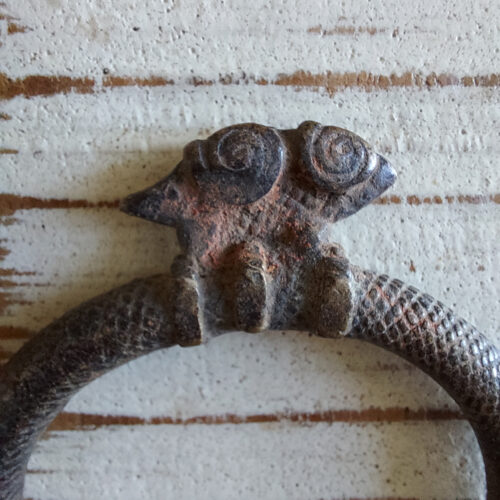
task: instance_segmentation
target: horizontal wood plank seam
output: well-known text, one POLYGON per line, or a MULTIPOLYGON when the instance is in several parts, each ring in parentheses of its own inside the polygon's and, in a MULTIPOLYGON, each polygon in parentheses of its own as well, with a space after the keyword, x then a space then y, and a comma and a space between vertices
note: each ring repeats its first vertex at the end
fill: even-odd
MULTIPOLYGON (((120 200, 105 200, 93 202, 83 199, 41 198, 29 196, 16 195, 5 193, 0 193, 0 217, 12 216, 17 210, 46 209, 70 209, 93 208, 118 208, 120 200)), ((489 203, 500 204, 500 193, 487 195, 468 195, 464 194, 448 195, 421 196, 413 195, 404 196, 392 195, 382 196, 371 203, 378 205, 405 204, 416 205, 467 204, 472 204, 476 205, 489 203)))
POLYGON ((41 96, 49 96, 73 92, 82 94, 98 92, 110 88, 134 86, 141 87, 152 87, 185 84, 195 87, 217 85, 239 85, 254 84, 264 86, 282 86, 300 88, 323 88, 333 95, 336 91, 348 88, 357 88, 365 90, 400 88, 405 87, 409 88, 426 89, 452 86, 471 87, 500 87, 500 74, 496 73, 481 75, 457 76, 446 73, 430 73, 426 75, 410 72, 386 75, 363 72, 353 72, 337 73, 329 71, 317 74, 300 70, 289 74, 282 73, 272 80, 244 74, 240 76, 226 75, 210 79, 199 77, 191 77, 186 80, 177 80, 161 76, 140 77, 122 76, 117 75, 104 77, 101 84, 91 77, 82 76, 78 77, 50 75, 31 75, 20 78, 12 78, 0 72, 0 99, 11 99, 18 96, 28 97, 41 96))
POLYGON ((448 409, 423 409, 413 410, 401 407, 390 407, 388 408, 371 408, 360 410, 333 410, 318 412, 298 412, 242 415, 232 414, 195 416, 190 418, 160 417, 145 418, 134 416, 118 416, 64 412, 57 416, 49 427, 48 431, 90 430, 110 426, 172 425, 228 425, 274 423, 286 422, 310 424, 315 423, 347 423, 351 424, 374 423, 387 423, 417 421, 435 421, 464 420, 464 416, 460 412, 448 409))

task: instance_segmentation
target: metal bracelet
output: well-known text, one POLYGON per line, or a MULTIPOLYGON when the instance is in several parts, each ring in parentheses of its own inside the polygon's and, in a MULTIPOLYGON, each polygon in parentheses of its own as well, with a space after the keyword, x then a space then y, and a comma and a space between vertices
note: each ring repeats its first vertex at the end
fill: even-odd
POLYGON ((131 359, 158 349, 175 345, 192 346, 236 329, 252 333, 268 330, 307 330, 326 338, 350 337, 367 340, 406 358, 434 378, 455 399, 476 433, 484 457, 488 499, 500 498, 500 360, 496 348, 472 326, 431 297, 398 281, 354 267, 338 245, 323 245, 317 237, 325 223, 347 217, 369 203, 394 183, 396 175, 389 163, 358 136, 346 130, 307 121, 294 130, 280 130, 255 124, 241 124, 222 129, 205 140, 187 144, 182 160, 171 174, 150 188, 125 199, 121 207, 125 212, 176 228, 182 252, 174 261, 170 274, 135 281, 88 301, 49 325, 19 351, 0 372, 0 500, 21 499, 27 462, 38 437, 76 391, 103 373, 131 359))

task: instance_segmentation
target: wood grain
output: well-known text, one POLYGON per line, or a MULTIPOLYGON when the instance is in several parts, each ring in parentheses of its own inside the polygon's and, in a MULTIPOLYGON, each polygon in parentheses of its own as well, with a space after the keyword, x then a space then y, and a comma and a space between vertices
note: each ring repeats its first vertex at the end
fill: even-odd
POLYGON ((230 424, 234 425, 263 423, 286 422, 306 424, 317 423, 343 423, 358 424, 362 423, 440 420, 465 420, 459 412, 448 409, 427 409, 411 410, 407 408, 370 408, 361 411, 349 410, 334 410, 310 413, 302 412, 244 415, 231 414, 194 416, 189 418, 155 417, 147 419, 122 415, 118 416, 71 413, 66 412, 59 415, 48 428, 48 432, 57 431, 67 431, 95 429, 108 426, 165 425, 223 425, 230 424))
MULTIPOLYGON (((451 74, 438 74, 432 73, 427 75, 409 72, 399 75, 394 74, 380 75, 365 72, 355 73, 338 73, 328 72, 321 74, 314 74, 304 71, 298 71, 291 74, 281 74, 274 79, 270 80, 245 73, 240 77, 226 75, 215 78, 190 77, 186 82, 178 81, 179 85, 185 83, 193 86, 232 85, 255 84, 261 86, 275 86, 305 88, 323 88, 331 95, 340 90, 351 88, 358 88, 368 91, 404 87, 426 88, 455 86, 460 87, 500 87, 500 74, 456 76, 451 74)), ((71 78, 66 76, 32 75, 14 79, 0 73, 0 99, 11 99, 18 96, 28 97, 41 96, 45 97, 72 92, 87 94, 108 88, 123 87, 152 87, 174 85, 174 80, 160 75, 143 78, 117 75, 104 77, 100 85, 90 77, 71 78)))
POLYGON ((92 498, 126 495, 133 498, 144 496, 154 499, 172 497, 184 500, 195 498, 274 498, 307 499, 400 497, 421 498, 474 497, 483 480, 480 476, 464 476, 461 471, 478 463, 477 448, 462 421, 446 422, 375 424, 352 426, 344 423, 304 425, 281 422, 260 424, 208 426, 204 425, 115 427, 84 431, 58 432, 54 439, 42 441, 29 467, 36 473, 28 475, 27 494, 33 495, 41 488, 57 492, 64 498, 74 494, 64 477, 80 480, 79 494, 92 498), (458 449, 468 448, 450 461, 446 444, 453 442, 458 449), (431 481, 425 472, 428 468, 443 476, 443 481, 431 481), (335 491, 320 479, 325 475, 336 481, 335 491), (216 459, 207 466, 205 453, 216 459), (110 476, 121 479, 120 483, 104 480, 110 476), (50 451, 48 458, 41 462, 41 455, 50 451), (113 448, 106 446, 113 434, 113 448))

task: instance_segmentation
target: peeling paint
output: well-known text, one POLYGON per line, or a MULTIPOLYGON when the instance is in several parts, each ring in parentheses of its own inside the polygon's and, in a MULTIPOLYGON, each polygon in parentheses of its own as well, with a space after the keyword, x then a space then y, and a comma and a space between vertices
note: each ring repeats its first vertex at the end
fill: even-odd
MULTIPOLYGON (((6 249, 8 248, 0 247, 0 261, 4 260, 6 256, 10 254, 10 250, 6 249)), ((0 240, 1 241, 6 241, 4 240, 0 240)))
POLYGON ((42 209, 99 208, 117 208, 119 205, 119 200, 91 202, 87 200, 77 199, 73 200, 65 199, 56 199, 52 198, 46 199, 27 196, 22 196, 7 194, 0 194, 0 217, 13 215, 18 210, 42 209))
POLYGON ((173 85, 175 81, 166 78, 157 76, 153 76, 149 78, 137 78, 114 76, 109 76, 103 79, 103 87, 119 87, 128 86, 151 87, 173 85))
POLYGON ((26 26, 23 26, 13 22, 8 23, 7 31, 8 35, 12 35, 18 33, 25 33, 31 29, 26 26))
POLYGON ((36 96, 47 96, 71 92, 84 93, 89 93, 93 91, 94 84, 94 80, 90 78, 76 78, 64 76, 50 76, 36 75, 15 79, 10 79, 4 74, 0 74, 0 99, 11 99, 17 96, 31 97, 36 96))
MULTIPOLYGON (((4 314, 9 307, 13 305, 28 305, 32 303, 31 301, 23 300, 19 299, 19 294, 8 292, 0 292, 0 314, 4 314)), ((17 286, 16 284, 7 284, 4 288, 9 288, 17 286)), ((0 282, 0 286, 4 286, 1 284, 0 282)))
POLYGON ((20 220, 16 218, 12 217, 4 217, 0 216, 0 226, 5 226, 3 227, 10 226, 11 226, 20 222, 20 220))
POLYGON ((32 276, 37 274, 36 272, 32 271, 20 271, 13 269, 4 269, 0 268, 0 276, 32 276))
MULTIPOLYGON (((368 91, 378 89, 385 90, 404 87, 425 88, 454 86, 475 87, 498 87, 500 83, 500 74, 496 74, 460 77, 448 74, 436 74, 422 75, 417 73, 407 72, 400 75, 383 75, 364 72, 342 73, 327 72, 316 74, 300 70, 290 74, 280 74, 275 79, 269 80, 254 76, 245 76, 235 77, 228 75, 208 79, 195 76, 188 79, 187 83, 195 87, 199 86, 255 84, 263 86, 271 85, 304 88, 324 88, 332 96, 336 91, 348 88, 360 88, 368 91)), ((18 96, 30 97, 37 96, 48 96, 73 92, 84 94, 93 93, 102 89, 129 86, 153 87, 186 83, 159 76, 151 76, 147 78, 141 78, 126 76, 107 76, 99 86, 93 78, 43 75, 33 75, 13 80, 4 74, 0 74, 0 99, 11 99, 18 96)))

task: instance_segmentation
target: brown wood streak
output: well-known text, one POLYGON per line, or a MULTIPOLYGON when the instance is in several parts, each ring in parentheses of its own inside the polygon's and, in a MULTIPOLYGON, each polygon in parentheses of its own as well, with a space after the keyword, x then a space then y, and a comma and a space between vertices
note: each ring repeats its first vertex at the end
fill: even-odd
MULTIPOLYGON (((427 88, 452 86, 475 87, 496 87, 500 85, 500 74, 495 74, 460 77, 444 73, 440 74, 433 73, 426 75, 409 72, 398 75, 393 74, 385 75, 362 72, 335 73, 330 71, 318 74, 300 70, 290 74, 279 74, 275 79, 269 80, 244 74, 238 77, 227 75, 211 79, 201 78, 196 76, 188 79, 188 83, 194 86, 219 84, 224 85, 254 84, 263 85, 288 86, 298 88, 325 88, 332 96, 336 91, 348 88, 358 88, 366 90, 397 88, 404 87, 427 88)), ((101 84, 97 84, 93 78, 87 77, 54 76, 48 75, 32 75, 21 78, 13 79, 4 74, 0 74, 0 99, 11 99, 17 96, 31 97, 36 96, 48 96, 73 92, 85 94, 108 88, 130 86, 154 87, 183 83, 161 76, 154 76, 143 78, 124 76, 106 76, 101 84)))
MULTIPOLYGON (((18 340, 26 342, 33 337, 34 333, 30 330, 26 328, 21 327, 7 326, 0 325, 0 361, 7 361, 15 353, 10 350, 6 350, 1 346, 1 342, 5 340, 18 340)), ((3 295, 4 294, 0 294, 0 313, 2 305, 3 295)))
POLYGON ((307 29, 307 33, 314 34, 318 34, 324 36, 337 35, 335 34, 344 35, 353 35, 357 33, 361 34, 366 33, 370 35, 374 35, 378 33, 383 33, 388 30, 385 28, 376 28, 371 26, 365 27, 361 26, 355 27, 357 26, 338 25, 332 28, 328 29, 324 29, 321 25, 318 25, 307 29))
POLYGON ((32 276, 37 274, 36 272, 32 271, 19 271, 15 269, 9 268, 0 268, 0 277, 5 276, 32 276))
MULTIPOLYGON (((7 26, 7 34, 12 35, 18 33, 25 33, 32 30, 29 27, 21 25, 13 21, 19 21, 19 18, 5 13, 0 13, 0 20, 8 21, 7 26)), ((3 1, 0 5, 1 8, 6 8, 7 6, 3 1)))
POLYGON ((26 26, 23 26, 13 22, 9 22, 8 24, 7 31, 8 35, 12 35, 18 33, 25 33, 31 29, 26 26))
POLYGON ((79 93, 89 93, 93 92, 94 80, 86 77, 78 78, 66 76, 52 76, 34 75, 16 79, 10 79, 4 74, 0 74, 0 99, 11 99, 17 96, 23 96, 27 97, 38 96, 46 96, 67 93, 71 91, 79 93))
POLYGON ((0 154, 17 154, 20 152, 16 149, 8 148, 0 148, 0 154))
POLYGON ((0 194, 0 217, 9 216, 13 214, 18 210, 45 209, 66 209, 89 208, 117 208, 119 205, 119 200, 106 200, 94 202, 82 199, 76 199, 72 200, 68 199, 50 198, 40 198, 28 196, 22 196, 7 194, 0 194))
POLYGON ((319 412, 301 412, 258 414, 243 416, 235 414, 211 415, 205 415, 186 418, 166 417, 153 417, 149 419, 136 416, 87 414, 66 412, 59 414, 49 427, 47 431, 66 431, 96 429, 109 426, 171 425, 224 425, 257 424, 287 422, 302 424, 327 423, 344 423, 353 424, 376 423, 388 423, 414 421, 424 421, 461 420, 465 418, 460 412, 447 409, 426 409, 412 410, 408 408, 393 407, 391 408, 370 408, 362 410, 334 410, 319 412))
MULTIPOLYGON (((17 210, 46 209, 70 209, 93 208, 109 208, 116 209, 119 205, 119 200, 103 200, 94 202, 83 199, 77 199, 41 198, 29 196, 23 196, 4 193, 0 193, 0 217, 5 217, 13 215, 17 210)), ((410 195, 403 197, 396 195, 391 195, 383 196, 373 201, 372 204, 381 205, 406 204, 415 206, 437 204, 435 205, 448 204, 484 204, 489 203, 500 204, 500 193, 488 195, 463 195, 429 196, 423 197, 415 195, 410 195)), ((12 219, 8 219, 9 225, 12 219)))
POLYGON ((27 340, 31 338, 34 334, 31 330, 23 327, 7 326, 0 325, 0 339, 4 340, 11 339, 27 340))
POLYGON ((175 84, 173 80, 162 77, 157 76, 153 76, 149 78, 137 78, 114 76, 107 76, 103 81, 103 87, 122 87, 129 86, 150 87, 171 85, 175 84))
POLYGON ((328 498, 330 499, 321 498, 318 500, 345 500, 343 499, 350 500, 420 500, 416 497, 395 497, 391 496, 391 497, 377 496, 379 497, 342 497, 328 498))
MULTIPOLYGON (((379 497, 348 497, 347 500, 420 500, 416 497, 386 497, 383 496, 379 497)), ((345 498, 343 497, 335 497, 337 498, 326 499, 322 498, 318 500, 341 500, 345 498)))
MULTIPOLYGON (((29 271, 19 271, 8 268, 0 268, 0 289, 6 290, 20 286, 33 286, 27 283, 20 283, 4 279, 2 278, 9 276, 28 276, 36 274, 36 273, 29 271)), ((3 314, 8 307, 14 304, 19 305, 26 305, 32 303, 22 299, 15 293, 8 291, 0 291, 0 314, 3 314)), ((10 250, 0 246, 0 262, 5 259, 6 256, 10 254, 10 250)), ((13 353, 0 350, 0 360, 4 360, 10 357, 13 353)), ((9 337, 3 337, 3 333, 6 332, 5 328, 13 328, 11 327, 0 327, 0 339, 9 337)), ((0 242, 5 242, 5 239, 1 239, 0 242)))
MULTIPOLYGON (((6 309, 12 305, 28 305, 32 303, 31 301, 23 300, 20 298, 20 294, 11 292, 0 292, 0 314, 4 313, 6 309)), ((0 287, 3 288, 21 286, 13 282, 8 282, 4 281, 0 283, 0 287)), ((13 353, 4 353, 5 355, 9 356, 13 353)), ((0 359, 2 358, 0 355, 0 359)))
MULTIPOLYGON (((0 247, 0 261, 4 260, 6 256, 10 254, 10 250, 6 249, 8 248, 0 247)), ((7 241, 4 239, 0 239, 0 243, 1 242, 7 241)))

